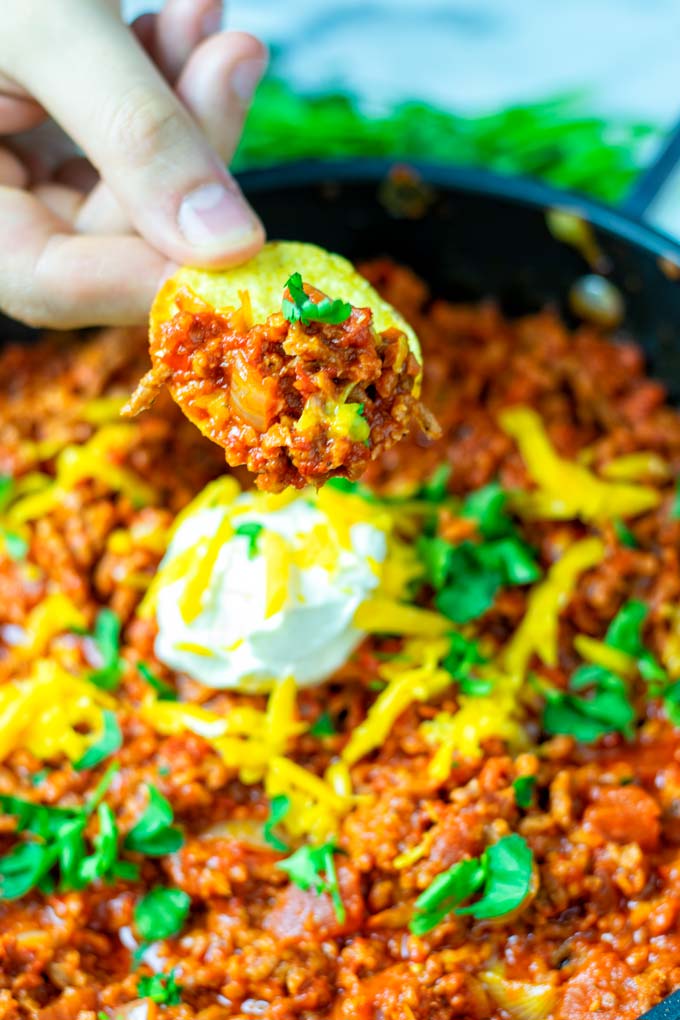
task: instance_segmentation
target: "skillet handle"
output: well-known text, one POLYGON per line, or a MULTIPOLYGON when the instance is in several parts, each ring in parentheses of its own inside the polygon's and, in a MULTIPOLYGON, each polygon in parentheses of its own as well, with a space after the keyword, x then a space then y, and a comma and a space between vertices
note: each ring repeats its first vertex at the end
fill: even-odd
POLYGON ((644 221, 677 240, 680 236, 680 122, 677 122, 651 165, 642 173, 624 200, 621 207, 631 218, 644 221))

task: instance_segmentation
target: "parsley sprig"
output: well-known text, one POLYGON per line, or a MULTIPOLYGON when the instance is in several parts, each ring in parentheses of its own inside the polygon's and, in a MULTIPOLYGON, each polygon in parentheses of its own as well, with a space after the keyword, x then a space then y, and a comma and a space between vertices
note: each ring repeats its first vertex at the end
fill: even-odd
POLYGON ((153 785, 148 785, 149 800, 147 807, 135 825, 126 836, 124 845, 127 850, 138 852, 148 856, 163 856, 174 852, 183 846, 184 838, 182 831, 172 825, 174 818, 172 806, 153 785))
POLYGON ((324 298, 318 303, 313 301, 304 291, 301 273, 296 272, 289 277, 285 285, 291 298, 284 298, 282 302, 282 313, 290 323, 299 322, 303 325, 309 325, 312 321, 327 324, 339 324, 347 320, 351 314, 352 306, 347 302, 337 299, 324 298))
POLYGON ((273 797, 270 803, 269 813, 264 825, 263 830, 265 841, 276 850, 283 853, 287 852, 289 849, 288 845, 275 833, 275 828, 285 817, 290 809, 291 803, 290 799, 286 794, 281 794, 273 797))
POLYGON ((90 635, 101 658, 101 666, 89 674, 88 680, 97 686, 107 691, 116 690, 123 673, 124 663, 120 656, 120 638, 121 624, 116 614, 108 608, 102 608, 97 615, 93 633, 90 635))
POLYGON ((519 834, 510 834, 488 847, 480 857, 460 861, 438 876, 415 902, 415 913, 409 926, 412 933, 421 936, 432 930, 452 911, 459 915, 469 915, 477 919, 487 919, 502 916, 519 907, 530 891, 533 869, 533 854, 525 840, 519 834), (466 906, 461 905, 481 890, 481 898, 466 906))
POLYGON ((466 623, 479 617, 492 606, 498 590, 505 585, 526 585, 538 580, 541 573, 531 549, 521 537, 506 509, 507 496, 498 483, 492 483, 466 497, 459 512, 461 516, 474 520, 481 540, 476 542, 466 540, 454 546, 439 536, 421 536, 417 543, 417 549, 422 560, 427 578, 436 591, 435 602, 439 611, 456 623, 466 623))
POLYGON ((545 690, 546 703, 543 715, 543 727, 549 735, 570 735, 582 743, 592 743, 605 734, 619 732, 627 736, 632 735, 632 725, 634 718, 634 710, 629 700, 627 686, 622 678, 610 670, 596 664, 586 664, 579 667, 570 677, 567 691, 545 690))
POLYGON ((167 975, 161 973, 139 977, 137 988, 137 994, 143 998, 149 998, 158 1005, 169 1006, 181 1004, 182 987, 177 983, 174 969, 167 975))
POLYGON ((337 920, 342 925, 346 919, 346 911, 340 892, 334 858, 337 848, 335 843, 331 841, 318 846, 302 846, 289 857, 275 865, 287 873, 292 882, 305 891, 312 889, 318 894, 328 893, 331 898, 337 920))
POLYGON ((119 832, 112 809, 101 801, 117 769, 115 765, 107 770, 87 804, 80 808, 49 807, 7 795, 0 796, 0 811, 17 818, 17 833, 26 833, 31 839, 18 842, 12 850, 0 860, 0 899, 10 900, 19 898, 35 887, 46 893, 56 888, 62 891, 81 889, 96 879, 111 881, 118 879, 135 880, 140 870, 133 862, 122 860, 119 855, 119 832), (98 830, 92 841, 93 848, 89 853, 85 832, 91 816, 96 811, 98 820, 98 830))

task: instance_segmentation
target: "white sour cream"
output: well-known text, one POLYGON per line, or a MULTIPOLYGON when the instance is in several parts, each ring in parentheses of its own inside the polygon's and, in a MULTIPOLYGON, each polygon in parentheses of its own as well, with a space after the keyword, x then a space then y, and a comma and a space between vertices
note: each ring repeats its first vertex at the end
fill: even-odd
POLYGON ((211 687, 251 691, 264 690, 291 675, 300 687, 321 683, 344 663, 365 635, 352 624, 357 608, 377 588, 388 547, 385 531, 373 523, 349 521, 344 531, 334 528, 327 509, 321 510, 314 493, 301 495, 277 508, 268 509, 266 497, 246 492, 228 504, 199 507, 180 521, 160 569, 156 608, 158 629, 155 651, 161 661, 211 687), (237 533, 241 525, 263 526, 255 537, 237 533), (215 540, 210 556, 210 541, 226 530, 226 541, 215 540), (200 562, 204 569, 197 586, 195 575, 200 562))

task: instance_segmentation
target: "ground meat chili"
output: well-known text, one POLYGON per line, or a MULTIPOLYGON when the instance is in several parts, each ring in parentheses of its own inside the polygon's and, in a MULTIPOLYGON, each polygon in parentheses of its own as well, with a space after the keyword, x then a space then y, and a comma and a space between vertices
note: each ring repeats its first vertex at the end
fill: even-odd
MULTIPOLYGON (((357 480, 370 461, 405 436, 414 422, 429 435, 437 435, 437 425, 415 395, 421 368, 402 333, 397 327, 376 333, 370 308, 350 308, 345 320, 334 323, 291 321, 278 312, 263 323, 251 324, 243 307, 230 316, 222 316, 186 288, 175 297, 179 312, 151 332, 150 347, 153 366, 140 385, 129 406, 132 414, 149 405, 159 387, 165 384, 186 415, 211 439, 223 448, 230 466, 246 465, 260 488, 276 492, 290 486, 318 485, 334 475, 357 480)), ((307 283, 305 292, 317 305, 325 296, 307 283)))
MULTIPOLYGON (((327 1020, 633 1020, 680 984, 680 731, 671 724, 673 692, 657 676, 679 676, 680 521, 673 488, 680 466, 680 415, 665 404, 663 386, 646 378, 637 346, 612 342, 588 325, 571 332, 549 311, 509 322, 492 303, 466 306, 431 300, 424 284, 406 270, 382 261, 363 268, 373 284, 414 324, 424 349, 424 398, 444 429, 437 443, 414 434, 372 463, 363 483, 391 498, 430 483, 441 464, 451 465, 447 498, 462 499, 497 481, 507 491, 536 488, 515 440, 498 424, 498 412, 517 404, 536 409, 558 454, 607 477, 608 464, 644 462, 660 493, 658 505, 626 521, 512 520, 515 538, 529 544, 543 574, 583 540, 603 549, 561 603, 554 665, 532 656, 528 679, 516 695, 523 714, 523 747, 487 732, 480 756, 457 755, 437 777, 431 771, 433 748, 423 728, 475 701, 454 677, 434 698, 410 701, 382 741, 350 766, 356 803, 341 819, 333 848, 335 881, 305 889, 278 865, 306 841, 263 839, 273 807, 260 782, 245 782, 204 737, 183 729, 163 735, 143 707, 156 685, 156 708, 190 702, 224 716, 237 707, 262 712, 267 698, 210 691, 154 659, 155 622, 135 612, 163 552, 160 536, 183 506, 224 468, 220 449, 196 431, 166 396, 122 431, 117 412, 143 368, 147 339, 141 331, 106 331, 91 338, 49 337, 33 348, 6 347, 0 355, 0 549, 0 716, 9 685, 53 666, 64 688, 82 676, 110 713, 108 745, 94 763, 76 768, 65 754, 39 750, 46 735, 31 729, 40 704, 21 723, 29 736, 7 746, 9 722, 0 729, 0 895, 27 870, 5 864, 20 841, 14 798, 68 811, 32 819, 36 854, 67 824, 82 830, 91 863, 66 889, 42 880, 14 899, 0 899, 0 1018, 45 1020, 114 1018, 327 1020), (486 919, 449 911, 420 936, 412 932, 415 903, 441 874, 510 838, 530 850, 528 893, 514 910, 486 919), (565 695, 586 637, 628 672, 623 686, 602 679, 606 694, 628 699, 635 720, 591 740, 544 731, 544 701, 565 695), (643 628, 624 654, 612 643, 611 624, 629 604, 645 603, 643 628), (61 592, 73 607, 56 628, 50 624, 61 592)), ((297 693, 297 712, 309 728, 291 741, 285 756, 319 777, 335 761, 380 694, 384 664, 401 653, 401 637, 371 637, 329 683, 297 693)), ((490 606, 471 623, 480 640, 504 648, 519 628, 536 585, 500 583, 490 606)), ((436 511, 437 536, 471 550, 476 524, 450 504, 436 511)), ((49 874, 68 873, 68 853, 49 874)))

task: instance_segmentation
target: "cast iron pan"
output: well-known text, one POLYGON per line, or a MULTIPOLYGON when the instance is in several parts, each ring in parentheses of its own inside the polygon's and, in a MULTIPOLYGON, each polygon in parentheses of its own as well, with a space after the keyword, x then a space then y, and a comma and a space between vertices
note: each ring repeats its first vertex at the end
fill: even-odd
MULTIPOLYGON (((524 179, 502 177, 483 171, 413 164, 408 172, 394 172, 395 164, 379 161, 297 164, 245 173, 239 178, 246 194, 261 216, 271 238, 311 241, 354 259, 387 255, 413 268, 441 296, 463 300, 494 296, 511 315, 551 305, 570 318, 567 295, 574 282, 593 269, 577 250, 553 238, 545 221, 548 209, 572 210, 592 224, 606 274, 624 296, 625 312, 620 332, 636 339, 646 350, 651 373, 666 384, 671 398, 680 405, 680 281, 680 243, 643 223, 643 215, 674 166, 680 149, 680 130, 619 210, 524 179)), ((644 1020, 680 1020, 680 990, 645 1014, 644 1020)), ((30 341, 35 332, 0 317, 0 340, 30 341)))

